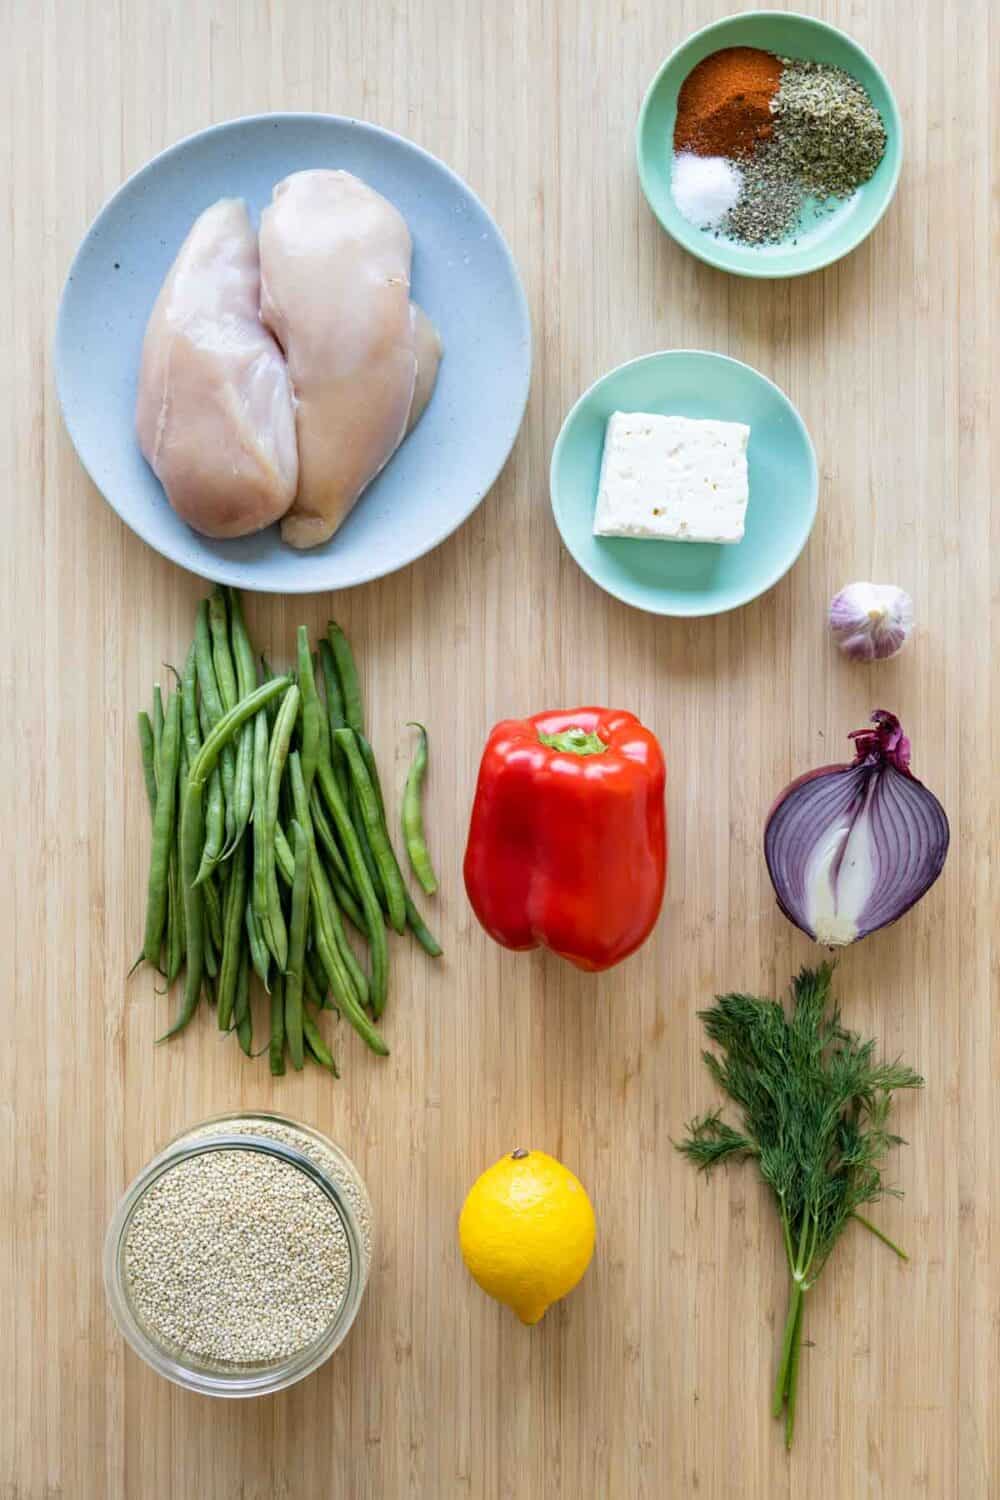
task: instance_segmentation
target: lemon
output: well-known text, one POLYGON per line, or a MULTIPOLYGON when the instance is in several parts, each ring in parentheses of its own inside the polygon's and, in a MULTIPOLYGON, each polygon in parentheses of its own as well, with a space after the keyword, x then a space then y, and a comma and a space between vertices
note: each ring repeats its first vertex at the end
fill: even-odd
POLYGON ((479 1177, 467 1196, 459 1220, 460 1245, 467 1268, 485 1292, 512 1308, 524 1324, 536 1324, 550 1305, 568 1294, 582 1278, 592 1257, 595 1238, 595 1217, 588 1195, 576 1176, 557 1160, 540 1151, 517 1150, 499 1160, 479 1177))

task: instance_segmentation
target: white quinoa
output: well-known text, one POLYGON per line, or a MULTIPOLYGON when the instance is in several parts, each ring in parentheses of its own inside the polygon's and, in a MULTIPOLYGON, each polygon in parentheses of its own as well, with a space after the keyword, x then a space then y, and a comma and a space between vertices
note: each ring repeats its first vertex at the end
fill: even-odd
MULTIPOLYGON (((123 1261, 127 1291, 137 1316, 154 1338, 197 1359, 225 1364, 260 1365, 285 1359, 314 1342, 337 1316, 349 1286, 351 1253, 344 1227, 333 1203, 308 1175, 293 1164, 251 1149, 219 1148, 189 1158, 167 1169, 145 1193, 131 1216, 123 1261)), ((230 1121, 195 1134, 267 1133, 280 1140, 283 1127, 230 1121)), ((295 1130, 287 1143, 302 1150, 302 1136, 295 1130)))

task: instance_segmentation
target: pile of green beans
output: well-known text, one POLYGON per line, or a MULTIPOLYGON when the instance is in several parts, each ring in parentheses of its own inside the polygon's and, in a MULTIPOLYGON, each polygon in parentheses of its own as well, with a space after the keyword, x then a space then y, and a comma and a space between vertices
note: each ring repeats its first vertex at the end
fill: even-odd
MULTIPOLYGON (((389 1053, 377 1024, 385 1011, 391 957, 386 927, 411 936, 431 958, 442 953, 408 891, 389 833, 376 759, 366 735, 358 671, 345 634, 334 622, 313 655, 306 626, 297 631, 295 673, 277 676, 251 645, 238 592, 217 587, 198 607, 194 641, 165 705, 159 684, 154 687, 152 713, 138 714, 142 766, 153 825, 142 958, 164 976, 168 989, 182 980, 180 1006, 162 1041, 187 1027, 203 1000, 215 1008, 219 1030, 234 1032, 244 1054, 254 1056, 253 994, 262 988, 269 998, 266 1050, 273 1074, 303 1067, 307 1057, 338 1077, 337 1065, 318 1025, 322 1011, 336 1012, 381 1056, 389 1053)), ((402 826, 408 861, 424 892, 438 889, 423 830, 421 792, 427 765, 427 733, 417 724, 420 738, 403 797, 402 826)))

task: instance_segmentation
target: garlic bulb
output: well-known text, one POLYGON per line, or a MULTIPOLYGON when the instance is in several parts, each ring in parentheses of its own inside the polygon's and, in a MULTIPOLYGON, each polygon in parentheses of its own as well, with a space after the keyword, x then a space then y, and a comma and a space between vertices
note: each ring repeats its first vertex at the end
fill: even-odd
POLYGON ((868 661, 890 658, 897 654, 905 643, 913 627, 913 606, 911 597, 899 587, 856 581, 840 591, 831 602, 829 614, 830 627, 838 646, 850 659, 868 661))

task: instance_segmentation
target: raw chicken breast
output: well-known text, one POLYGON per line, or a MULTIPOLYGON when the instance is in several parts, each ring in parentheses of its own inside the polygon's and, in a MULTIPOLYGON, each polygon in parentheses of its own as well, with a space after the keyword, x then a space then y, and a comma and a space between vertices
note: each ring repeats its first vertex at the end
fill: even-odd
POLYGON ((285 351, 295 395, 299 458, 299 484, 295 502, 282 525, 282 537, 294 547, 312 547, 332 537, 362 492, 390 458, 405 434, 418 372, 409 297, 411 239, 399 211, 367 185, 345 171, 311 170, 295 173, 277 185, 261 219, 261 316, 285 351))
POLYGON ((439 333, 427 315, 416 303, 410 303, 410 312, 417 366, 416 378, 406 430, 406 436, 410 433, 421 418, 433 392, 442 355, 442 346, 439 333))
POLYGON ((224 198, 200 215, 183 244, 154 305, 143 343, 136 416, 139 444, 178 514, 196 530, 223 539, 259 531, 283 516, 293 501, 299 477, 292 392, 284 357, 259 316, 260 278, 257 241, 243 202, 224 198))

